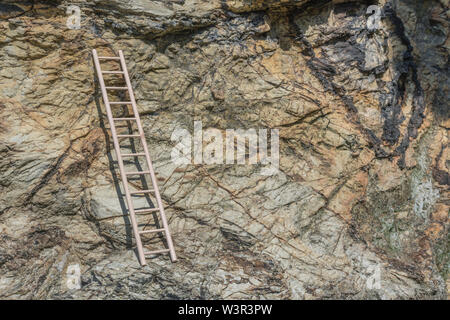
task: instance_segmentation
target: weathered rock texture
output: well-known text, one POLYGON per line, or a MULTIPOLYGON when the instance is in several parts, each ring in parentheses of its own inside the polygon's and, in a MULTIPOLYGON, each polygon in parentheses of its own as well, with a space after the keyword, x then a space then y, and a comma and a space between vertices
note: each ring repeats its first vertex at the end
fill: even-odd
MULTIPOLYGON (((0 2, 0 298, 126 298, 153 299, 168 298, 383 299, 418 298, 446 299, 449 256, 448 229, 449 193, 449 0, 336 1, 186 0, 160 1, 134 0, 9 1, 0 2), (148 267, 140 268, 133 249, 133 239, 120 188, 118 172, 103 105, 95 79, 91 51, 93 47, 106 56, 124 49, 179 259, 174 265, 165 255, 149 259, 148 267), (233 129, 265 128, 280 129, 280 173, 264 177, 257 165, 191 165, 176 168, 169 156, 174 145, 170 137, 175 128, 193 129, 194 120, 202 120, 204 128, 233 129), (81 29, 67 29, 66 7, 77 4, 81 10, 81 29), (376 5, 383 10, 379 29, 368 27, 368 5, 376 5), (75 264, 81 268, 81 289, 66 285, 75 264), (370 281, 379 270, 381 284, 370 281)), ((154 227, 154 216, 142 216, 140 221, 154 227)), ((149 240, 154 248, 164 246, 158 237, 149 240)))

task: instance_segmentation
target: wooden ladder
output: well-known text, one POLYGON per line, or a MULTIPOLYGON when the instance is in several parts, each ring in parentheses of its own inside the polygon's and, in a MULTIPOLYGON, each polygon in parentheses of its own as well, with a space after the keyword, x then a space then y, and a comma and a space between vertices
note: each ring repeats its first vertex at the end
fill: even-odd
POLYGON ((130 80, 122 50, 119 50, 119 57, 110 57, 98 56, 97 52, 94 48, 93 57, 95 66, 111 130, 112 137, 124 190, 133 231, 135 237, 139 260, 142 266, 146 265, 146 256, 161 253, 169 252, 172 262, 176 262, 176 255, 164 210, 151 160, 136 104, 130 80), (157 233, 162 231, 165 235, 168 249, 164 249, 152 251, 144 251, 141 238, 141 234, 153 233, 157 233), (148 230, 139 230, 136 218, 136 213, 149 213, 151 212, 159 212, 163 228, 148 230), (130 192, 128 184, 128 175, 145 175, 150 175, 153 189, 134 191, 130 192), (135 210, 133 204, 131 194, 148 194, 153 193, 158 206, 154 208, 135 210), (148 171, 125 172, 123 157, 139 157, 141 156, 145 157, 147 163, 148 171), (121 152, 119 138, 140 138, 144 153, 132 153, 126 154, 121 152), (121 118, 114 118, 110 105, 131 105, 135 117, 121 118), (118 135, 116 131, 115 121, 135 122, 137 126, 138 134, 126 134, 118 135), (111 86, 105 86, 103 74, 119 74, 123 76, 126 86, 121 87, 111 86), (121 90, 128 91, 130 101, 109 102, 107 90, 121 90), (102 71, 100 63, 100 60, 115 60, 119 62, 121 67, 121 71, 102 71))

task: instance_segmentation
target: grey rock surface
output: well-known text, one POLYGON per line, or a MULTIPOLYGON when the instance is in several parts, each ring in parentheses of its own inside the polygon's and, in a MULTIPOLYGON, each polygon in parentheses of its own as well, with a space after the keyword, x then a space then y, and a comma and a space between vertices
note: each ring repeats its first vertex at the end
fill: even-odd
MULTIPOLYGON (((7 0, 0 3, 0 299, 94 299, 115 298, 148 299, 447 299, 449 248, 448 237, 449 185, 449 1, 381 0, 377 1, 249 0, 195 0, 149 1, 137 0, 21 1, 7 0), (104 55, 116 55, 118 50, 124 51, 178 256, 175 264, 165 255, 148 259, 148 266, 140 267, 137 259, 104 108, 94 71, 91 53, 93 47, 104 55), (171 162, 172 132, 179 127, 193 132, 194 121, 202 121, 203 129, 279 129, 280 139, 280 172, 267 176, 261 175, 261 165, 194 164, 179 166, 171 162), (81 28, 68 29, 66 8, 76 4, 81 10, 81 28), (377 26, 374 13, 367 9, 376 4, 381 14, 377 26)), ((160 223, 155 215, 140 216, 139 221, 151 229, 160 223)), ((164 247, 162 237, 148 238, 149 248, 164 247)), ((149 200, 141 197, 136 204, 146 206, 149 200)), ((132 188, 141 188, 140 181, 135 181, 132 188)))

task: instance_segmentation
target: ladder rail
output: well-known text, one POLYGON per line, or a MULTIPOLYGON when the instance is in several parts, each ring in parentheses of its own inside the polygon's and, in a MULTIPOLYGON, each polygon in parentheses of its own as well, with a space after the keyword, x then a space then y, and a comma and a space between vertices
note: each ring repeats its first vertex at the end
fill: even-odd
MULTIPOLYGON (((177 259, 171 235, 169 231, 168 223, 165 214, 156 178, 152 164, 151 158, 149 154, 144 132, 140 119, 134 95, 124 57, 122 50, 119 50, 119 56, 124 78, 128 88, 129 96, 134 114, 136 118, 136 122, 138 130, 141 140, 147 162, 148 168, 150 172, 154 193, 160 213, 161 219, 165 232, 167 244, 169 248, 169 253, 171 259, 174 263, 177 259)), ((129 192, 127 192, 127 197, 130 197, 129 192)))
MULTIPOLYGON (((134 208, 128 186, 127 180, 127 176, 125 173, 122 156, 121 157, 120 145, 118 140, 112 113, 110 106, 108 97, 104 82, 103 75, 100 64, 96 49, 93 49, 93 53, 94 61, 101 90, 107 114, 107 117, 110 124, 114 147, 118 161, 120 174, 122 179, 122 182, 124 189, 131 219, 133 231, 135 235, 136 243, 138 252, 139 260, 142 266, 146 266, 146 261, 141 239, 135 215, 134 208)), ((122 58, 119 59, 122 61, 122 58)))

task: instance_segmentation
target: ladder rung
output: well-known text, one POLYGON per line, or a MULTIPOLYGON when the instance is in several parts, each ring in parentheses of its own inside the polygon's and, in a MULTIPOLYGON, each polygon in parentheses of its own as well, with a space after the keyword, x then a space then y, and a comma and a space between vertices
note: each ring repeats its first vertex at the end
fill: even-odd
POLYGON ((131 137, 140 137, 140 135, 138 134, 120 134, 122 135, 118 135, 116 136, 122 138, 131 137))
POLYGON ((130 195, 137 194, 146 193, 150 193, 154 192, 154 189, 147 189, 149 190, 144 190, 132 191, 131 190, 130 195))
POLYGON ((125 72, 121 71, 102 71, 103 74, 122 74, 125 72))
POLYGON ((127 87, 120 87, 108 86, 110 87, 106 86, 105 85, 105 89, 118 90, 126 90, 129 88, 127 87))
POLYGON ((109 104, 118 105, 127 104, 131 104, 131 101, 119 101, 117 102, 109 102, 109 104))
POLYGON ((142 209, 134 210, 134 213, 140 213, 155 212, 159 211, 159 208, 150 208, 146 209, 142 209))
POLYGON ((161 232, 165 231, 164 228, 160 228, 162 229, 157 229, 149 230, 139 231, 140 234, 154 233, 161 232))
POLYGON ((100 59, 109 60, 120 60, 120 57, 112 57, 102 56, 97 57, 100 59))
POLYGON ((139 175, 148 174, 151 172, 149 171, 137 171, 135 172, 125 172, 126 175, 139 175))
POLYGON ((149 251, 144 251, 144 255, 156 254, 160 253, 169 252, 169 249, 159 249, 161 250, 149 251))
POLYGON ((122 121, 127 121, 136 120, 136 118, 132 117, 134 118, 113 118, 113 120, 122 121))
POLYGON ((141 156, 145 156, 145 153, 131 153, 129 154, 121 154, 122 157, 128 157, 141 156))

